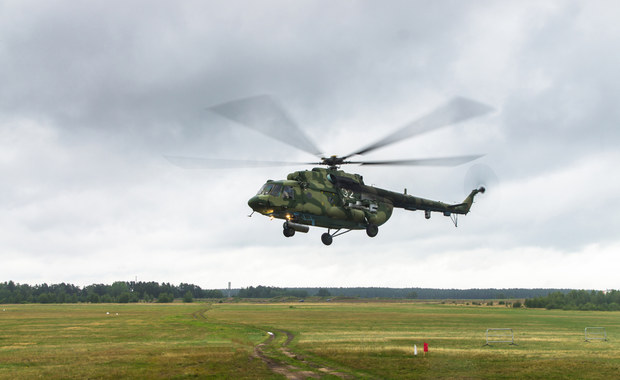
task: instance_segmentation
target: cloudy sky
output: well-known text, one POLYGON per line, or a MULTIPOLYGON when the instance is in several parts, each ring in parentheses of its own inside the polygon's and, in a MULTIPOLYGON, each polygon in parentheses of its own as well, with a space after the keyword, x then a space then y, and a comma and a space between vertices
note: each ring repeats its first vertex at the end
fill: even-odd
POLYGON ((466 288, 478 287, 562 287, 596 289, 620 288, 620 174, 620 48, 619 2, 613 1, 194 1, 172 2, 134 1, 0 1, 0 281, 89 284, 122 280, 189 282, 208 288, 257 286, 362 286, 466 288), (163 155, 293 161, 310 161, 314 157, 208 112, 210 105, 258 94, 272 94, 326 154, 348 154, 460 95, 492 105, 494 113, 372 152, 367 159, 421 158, 484 153, 483 159, 454 168, 346 168, 363 175, 368 184, 447 202, 460 202, 472 185, 468 173, 493 171, 485 180, 489 188, 455 229, 450 220, 438 214, 425 221, 423 213, 398 210, 372 240, 363 231, 346 234, 326 248, 320 241, 321 228, 286 239, 282 234, 281 222, 251 213, 247 201, 267 179, 281 179, 299 167, 222 170, 185 170, 169 163, 163 155))

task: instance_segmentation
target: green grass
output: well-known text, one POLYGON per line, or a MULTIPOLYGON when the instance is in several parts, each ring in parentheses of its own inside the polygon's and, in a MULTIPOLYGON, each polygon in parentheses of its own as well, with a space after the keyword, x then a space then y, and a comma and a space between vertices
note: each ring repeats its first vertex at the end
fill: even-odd
POLYGON ((297 336, 292 347, 293 351, 303 353, 318 361, 356 374, 382 378, 584 378, 616 378, 620 372, 620 345, 614 339, 620 329, 620 312, 590 312, 513 309, 502 307, 473 307, 425 304, 357 303, 352 304, 252 305, 235 307, 228 305, 218 305, 207 313, 210 318, 291 331, 297 336), (513 328, 518 346, 503 344, 484 346, 486 328, 513 328), (583 341, 583 329, 587 326, 605 326, 611 341, 587 343, 583 341), (421 356, 421 345, 425 342, 429 343, 430 351, 426 357, 421 356), (413 357, 413 344, 419 347, 419 357, 413 357))
POLYGON ((239 378, 270 377, 271 373, 261 360, 249 358, 254 346, 264 339, 264 332, 241 325, 211 324, 205 323, 199 312, 206 309, 205 305, 172 304, 168 305, 144 304, 131 305, 103 304, 91 305, 79 304, 75 305, 0 305, 0 325, 0 378, 117 378, 121 377, 142 378, 183 378, 200 377, 239 378))
POLYGON ((334 303, 274 304, 256 303, 190 304, 0 305, 0 378, 200 378, 284 378, 271 372, 265 363, 252 356, 254 346, 266 340, 268 331, 276 332, 276 337, 263 353, 301 369, 319 373, 317 365, 360 378, 451 378, 486 379, 542 378, 547 379, 581 378, 602 379, 617 378, 620 373, 620 312, 589 312, 409 303, 363 303, 334 303), (513 327, 517 346, 499 344, 484 346, 486 328, 513 327), (583 331, 586 326, 606 326, 609 342, 584 342, 583 331), (306 361, 287 356, 279 349, 285 342, 285 330, 296 335, 288 348, 306 361), (431 351, 422 357, 421 346, 426 341, 431 351), (413 345, 418 345, 418 357, 413 356, 413 345))

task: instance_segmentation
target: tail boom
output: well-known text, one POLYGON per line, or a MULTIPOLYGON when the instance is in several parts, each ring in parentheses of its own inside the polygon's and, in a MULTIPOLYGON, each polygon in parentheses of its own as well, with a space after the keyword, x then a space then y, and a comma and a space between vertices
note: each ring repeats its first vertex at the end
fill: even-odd
POLYGON ((442 202, 425 199, 404 194, 389 192, 391 194, 381 194, 386 198, 390 199, 395 207, 401 208, 412 211, 420 210, 424 210, 427 218, 430 218, 430 212, 440 212, 447 216, 454 214, 460 214, 464 215, 468 214, 474 201, 475 196, 479 193, 484 193, 486 189, 484 187, 480 187, 471 191, 471 192, 462 203, 454 204, 449 204, 442 202))

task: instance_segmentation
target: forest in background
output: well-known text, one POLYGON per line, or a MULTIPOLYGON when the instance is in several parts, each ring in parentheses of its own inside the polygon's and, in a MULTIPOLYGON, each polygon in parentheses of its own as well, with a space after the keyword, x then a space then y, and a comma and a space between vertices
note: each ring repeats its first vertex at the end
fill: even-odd
MULTIPOLYGON (((184 302, 192 302, 196 299, 221 299, 229 296, 240 299, 301 299, 313 297, 345 299, 349 298, 372 299, 413 299, 436 300, 487 300, 486 304, 493 304, 491 300, 524 300, 524 306, 532 308, 615 311, 620 310, 620 291, 616 290, 603 291, 591 290, 551 289, 538 288, 534 289, 521 288, 499 289, 456 289, 363 287, 341 288, 283 288, 259 285, 238 289, 203 289, 197 285, 185 283, 174 285, 169 283, 124 281, 118 281, 111 284, 94 284, 83 287, 65 283, 28 285, 10 281, 0 283, 0 304, 39 303, 115 303, 154 302, 165 303, 180 299, 184 302)), ((512 305, 521 305, 521 301, 512 305)))
MULTIPOLYGON (((174 285, 169 283, 125 281, 117 281, 111 284, 93 284, 81 287, 68 283, 27 285, 10 281, 0 283, 0 304, 29 303, 76 303, 80 302, 101 303, 156 302, 172 302, 176 299, 181 299, 186 302, 191 302, 195 299, 220 299, 228 296, 229 289, 203 289, 197 285, 185 283, 174 285)), ((312 296, 325 297, 405 299, 478 299, 482 300, 521 299, 536 299, 536 305, 543 305, 545 297, 556 293, 564 295, 575 291, 570 289, 528 289, 524 288, 498 289, 454 289, 365 287, 337 288, 333 287, 283 288, 258 285, 260 286, 230 290, 230 296, 238 298, 266 298, 289 297, 304 298, 312 296)), ((554 305, 558 304, 560 297, 553 298, 554 305)), ((579 300, 586 299, 582 296, 579 300)), ((593 291, 581 291, 587 293, 593 291)))
POLYGON ((568 293, 554 292, 544 296, 535 297, 525 300, 525 306, 531 308, 561 309, 566 310, 587 310, 610 311, 620 311, 620 291, 616 290, 611 290, 605 292, 601 291, 572 290, 568 293))
POLYGON ((9 281, 0 283, 0 304, 37 303, 76 303, 80 302, 99 303, 161 302, 171 302, 180 298, 187 302, 191 302, 197 298, 223 298, 223 293, 218 290, 206 290, 196 285, 184 283, 173 285, 169 283, 124 281, 117 281, 110 285, 102 284, 94 284, 82 287, 71 284, 62 283, 49 285, 45 283, 32 286, 27 284, 20 284, 9 281))

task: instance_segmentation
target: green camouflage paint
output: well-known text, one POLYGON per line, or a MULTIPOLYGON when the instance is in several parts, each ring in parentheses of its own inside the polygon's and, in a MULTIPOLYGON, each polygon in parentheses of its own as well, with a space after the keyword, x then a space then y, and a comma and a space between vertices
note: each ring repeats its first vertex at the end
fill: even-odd
POLYGON ((295 223, 332 229, 365 229, 370 225, 380 226, 390 218, 394 207, 413 211, 424 210, 430 218, 430 212, 440 212, 447 216, 454 214, 468 214, 475 195, 480 192, 484 192, 484 188, 474 189, 462 203, 453 205, 386 190, 364 184, 362 176, 335 169, 315 168, 311 170, 297 171, 289 174, 286 180, 267 182, 256 195, 247 202, 253 210, 269 217, 287 220, 295 223))

